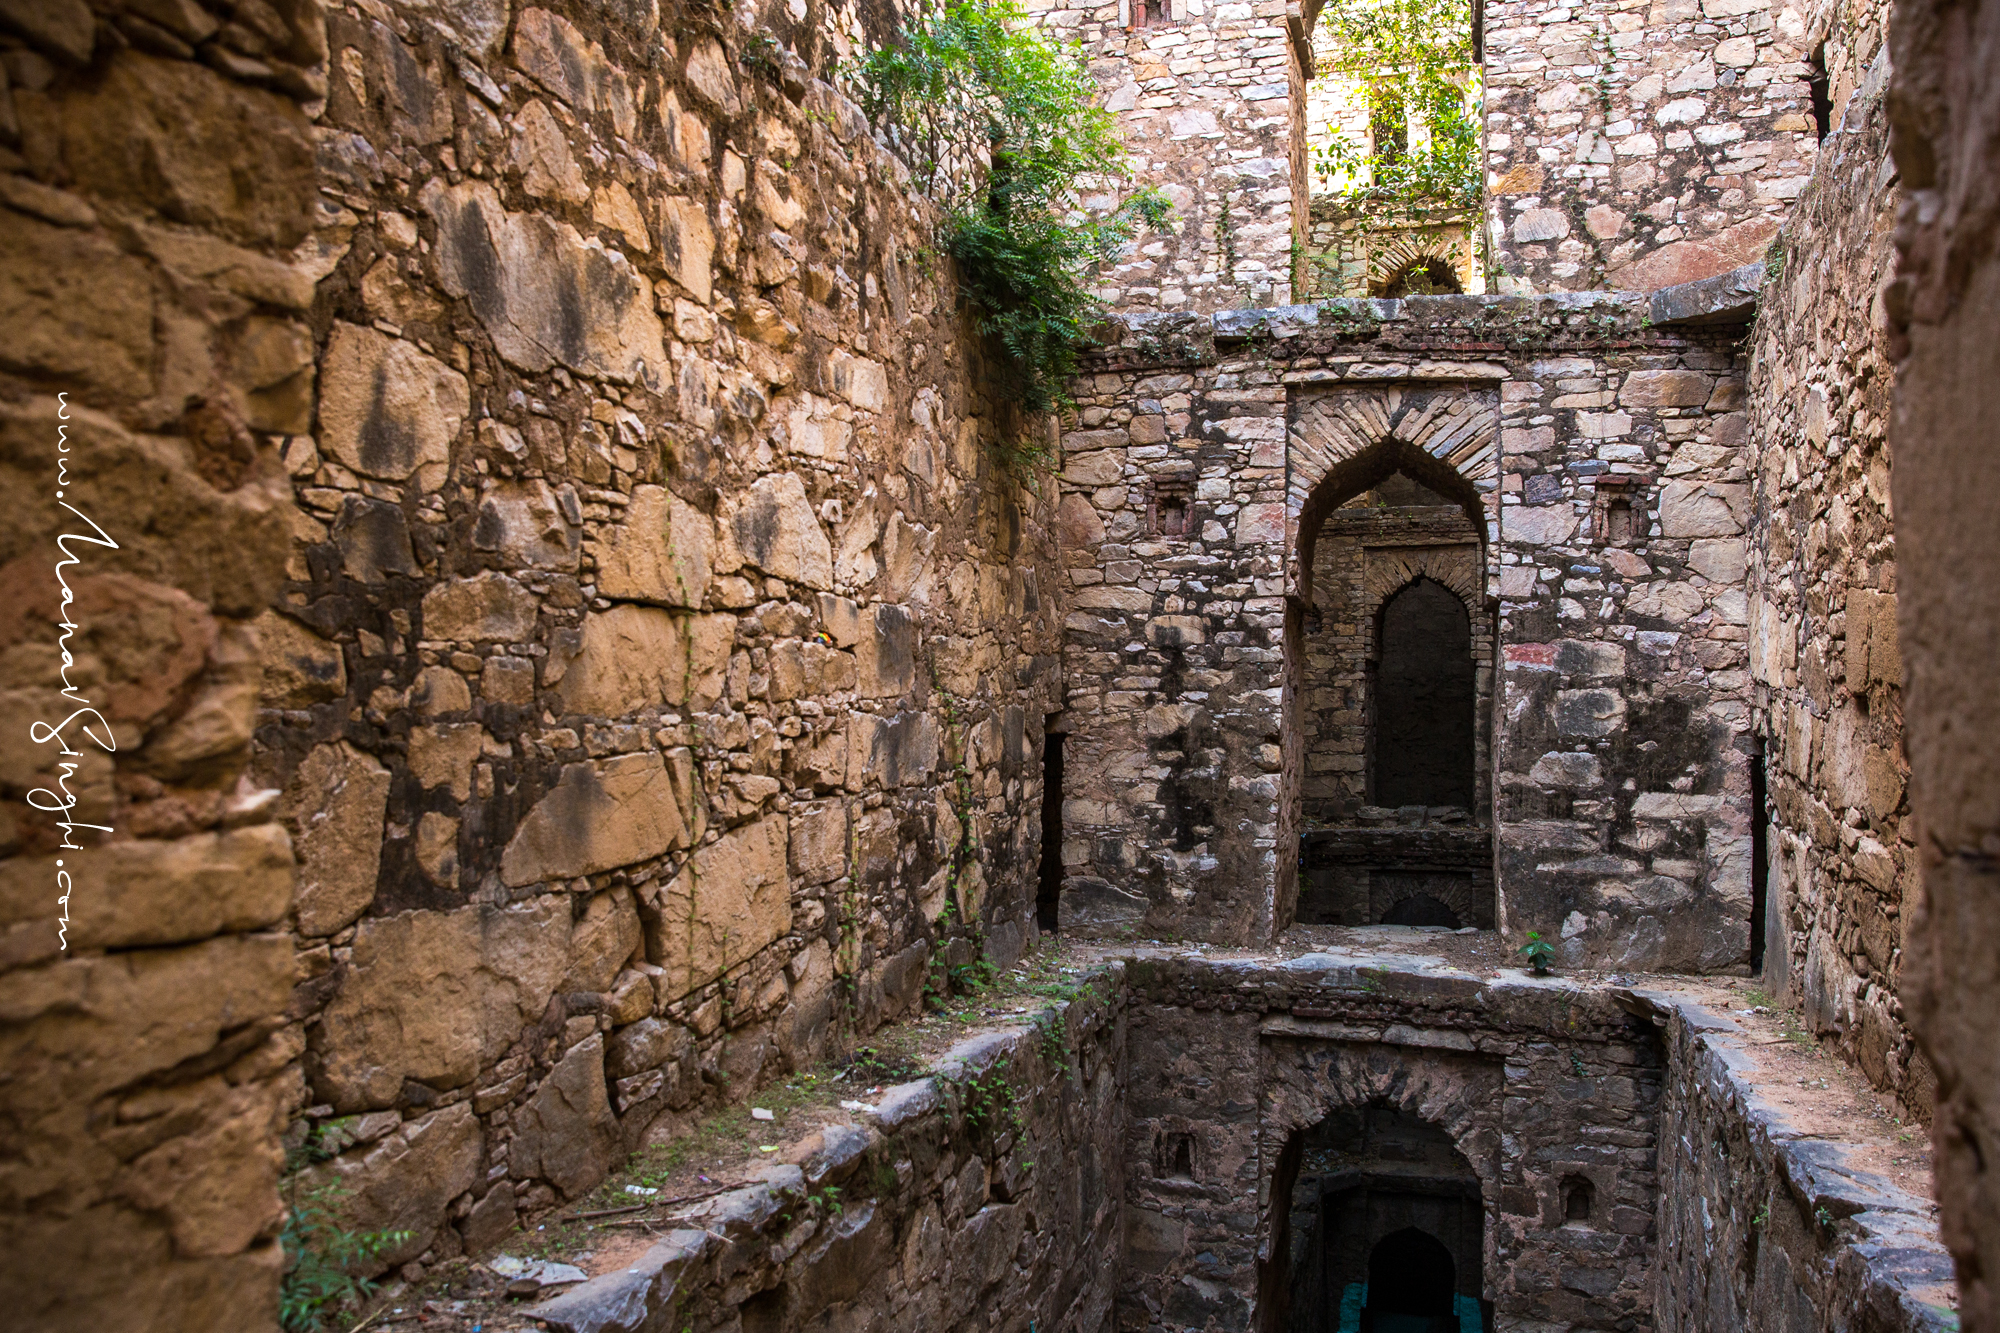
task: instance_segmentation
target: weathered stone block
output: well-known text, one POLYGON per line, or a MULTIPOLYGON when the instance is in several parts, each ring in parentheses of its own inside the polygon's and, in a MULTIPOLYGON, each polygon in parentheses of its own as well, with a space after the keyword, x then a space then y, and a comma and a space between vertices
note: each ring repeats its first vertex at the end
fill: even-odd
POLYGON ((513 886, 568 879, 645 861, 686 844, 690 836, 664 762, 656 751, 567 765, 555 787, 541 798, 516 830, 501 858, 502 880, 513 886))
POLYGON ((533 594, 505 574, 488 572, 436 585, 425 594, 422 603, 422 632, 424 637, 439 640, 475 642, 485 641, 522 642, 533 638, 539 604, 533 594))
POLYGON ((410 1236, 357 1264, 355 1272, 370 1276, 417 1257, 431 1247, 449 1202, 473 1187, 478 1180, 484 1147, 482 1128, 468 1105, 460 1103, 407 1122, 394 1133, 363 1150, 345 1155, 307 1172, 307 1186, 336 1183, 346 1190, 336 1209, 343 1225, 354 1231, 409 1231, 410 1236))
POLYGON ((618 1123, 611 1109, 605 1081, 603 1038, 594 1034, 570 1049, 539 1086, 535 1094, 513 1119, 515 1134, 509 1149, 509 1170, 518 1179, 546 1179, 567 1199, 591 1189, 609 1168, 619 1145, 618 1123))
POLYGON ((636 486, 622 521, 606 530, 598 543, 598 589, 602 596, 691 608, 701 607, 711 578, 714 541, 712 520, 661 486, 636 486))
POLYGON ((470 906, 449 912, 417 911, 362 922, 355 937, 347 973, 326 1009, 312 1043, 315 1092, 344 1113, 394 1105, 407 1078, 444 1090, 464 1086, 518 1038, 524 1025, 539 1020, 565 968, 570 934, 569 906, 565 897, 539 899, 512 907, 470 906))
POLYGON ((770 575, 820 590, 831 589, 833 578, 832 548, 807 496, 803 481, 797 473, 787 472, 761 476, 743 493, 725 505, 722 521, 724 540, 716 567, 728 573, 747 563, 770 575))
POLYGON ((647 889, 644 912, 649 960, 664 970, 664 998, 678 998, 752 957, 791 930, 792 912, 788 868, 788 829, 785 815, 768 815, 699 850, 688 865, 668 884, 647 889))
POLYGON ((658 705, 708 707, 720 696, 735 631, 735 618, 724 614, 686 615, 651 606, 621 605, 585 616, 579 651, 559 683, 566 710, 588 716, 617 717, 658 705))

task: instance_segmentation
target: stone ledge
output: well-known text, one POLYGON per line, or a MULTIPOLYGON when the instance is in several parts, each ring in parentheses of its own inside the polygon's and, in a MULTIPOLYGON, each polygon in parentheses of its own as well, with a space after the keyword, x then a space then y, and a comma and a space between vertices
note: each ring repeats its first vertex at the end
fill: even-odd
POLYGON ((1650 319, 1655 326, 1748 324, 1756 315, 1759 293, 1765 277, 1765 265, 1760 261, 1708 278, 1662 288, 1651 293, 1648 304, 1650 319))

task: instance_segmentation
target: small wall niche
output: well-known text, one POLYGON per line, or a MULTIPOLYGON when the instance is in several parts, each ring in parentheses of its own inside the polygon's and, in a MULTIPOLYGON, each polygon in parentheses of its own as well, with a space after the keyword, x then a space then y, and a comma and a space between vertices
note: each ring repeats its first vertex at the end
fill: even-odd
POLYGON ((1156 482, 1149 500, 1149 530, 1153 536, 1175 539, 1189 539, 1196 535, 1197 519, 1194 503, 1194 488, 1192 482, 1156 482))
POLYGON ((1195 1137, 1190 1131, 1164 1131, 1157 1138, 1155 1148, 1156 1175, 1163 1178, 1194 1179, 1196 1162, 1195 1137))
POLYGON ((1636 487, 1622 479, 1598 478, 1592 526, 1599 545, 1609 547, 1629 547, 1646 535, 1644 515, 1636 487))
POLYGON ((1595 1209, 1595 1188, 1592 1182, 1581 1176, 1571 1175, 1561 1181, 1560 1192, 1563 1225, 1587 1226, 1593 1221, 1595 1209))

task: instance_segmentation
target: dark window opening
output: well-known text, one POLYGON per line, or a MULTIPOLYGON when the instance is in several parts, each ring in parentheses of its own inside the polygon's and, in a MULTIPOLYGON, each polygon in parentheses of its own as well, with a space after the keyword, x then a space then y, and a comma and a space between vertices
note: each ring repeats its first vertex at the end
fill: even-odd
POLYGON ((1171 537, 1193 536, 1194 526, 1193 496, 1191 490, 1175 486, 1163 486, 1154 493, 1152 504, 1152 524, 1155 535, 1171 537))
POLYGON ((1633 527, 1634 523, 1633 505, 1629 498, 1620 497, 1609 500, 1605 508, 1605 539, 1608 545, 1625 546, 1630 544, 1634 535, 1633 527))
POLYGON ((1391 1233, 1376 1244, 1369 1257, 1366 1310, 1378 1330, 1389 1326, 1380 1316, 1396 1315, 1426 1320, 1449 1319, 1454 1313, 1455 1269, 1450 1252, 1439 1240, 1413 1227, 1391 1233))
POLYGON ((1132 27, 1147 27, 1168 25, 1173 21, 1168 0, 1131 0, 1132 27))
POLYGON ((1459 917, 1450 907, 1428 894, 1419 893, 1401 900, 1382 916, 1381 923, 1388 925, 1442 927, 1457 929, 1460 925, 1459 917))
POLYGON ((1818 139, 1822 141, 1830 134, 1832 108, 1830 94, 1830 79, 1825 60, 1825 47, 1822 42, 1808 57, 1808 84, 1813 118, 1818 139))
POLYGON ((1401 270, 1384 285, 1381 295, 1386 298, 1427 295, 1462 294, 1463 288, 1455 269, 1446 259, 1430 258, 1413 262, 1401 270))
POLYGON ((1759 737, 1750 758, 1751 846, 1750 967, 1754 975, 1763 971, 1767 940, 1768 886, 1768 782, 1765 751, 1759 737))
POLYGON ((1045 736, 1043 762, 1043 787, 1041 821, 1041 846, 1037 900, 1037 915, 1040 926, 1045 932, 1054 933, 1058 930, 1060 900, 1063 878, 1062 842, 1063 838, 1062 806, 1064 733, 1050 730, 1045 736))
POLYGON ((1376 806, 1472 807, 1474 800, 1475 667, 1471 650, 1470 618, 1461 599, 1435 580, 1419 578, 1391 597, 1383 607, 1379 623, 1371 783, 1376 806))
POLYGON ((1564 1223, 1588 1223, 1593 1216, 1594 1202, 1594 1187, 1590 1181, 1582 1177, 1572 1176, 1564 1179, 1561 1186, 1564 1223))
POLYGON ((1162 1177, 1193 1179, 1195 1174, 1194 1165, 1194 1136, 1187 1132, 1167 1132, 1161 1136, 1157 1146, 1156 1157, 1157 1174, 1162 1177))

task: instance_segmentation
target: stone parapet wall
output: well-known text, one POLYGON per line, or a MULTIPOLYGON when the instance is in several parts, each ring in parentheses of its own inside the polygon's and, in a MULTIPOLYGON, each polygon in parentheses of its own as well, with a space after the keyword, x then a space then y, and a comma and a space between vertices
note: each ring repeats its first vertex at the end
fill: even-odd
POLYGON ((1917 897, 1918 860, 1902 745, 1902 667, 1896 623, 1898 580, 1890 497, 1889 404, 1893 375, 1872 295, 1890 273, 1892 221, 1901 198, 1888 159, 1886 14, 1881 6, 1848 13, 1826 43, 1841 55, 1840 103, 1813 178, 1782 233, 1752 338, 1750 465, 1756 518, 1750 562, 1751 654, 1772 817, 1764 971, 1774 991, 1795 997, 1815 1031, 1836 1041, 1877 1086, 1896 1095, 1913 1114, 1928 1115, 1930 1076, 1905 1025, 1901 988, 1905 920, 1917 897))
POLYGON ((1126 1330, 1275 1327, 1272 1254, 1287 1248, 1273 1230, 1281 1160, 1292 1135, 1342 1107, 1392 1106, 1446 1131, 1477 1178, 1484 1217, 1483 1288, 1498 1327, 1560 1331, 1647 1326, 1656 1206, 1664 1179, 1654 1170, 1664 1054, 1650 1025, 1635 1020, 1602 991, 1581 991, 1561 981, 1482 980, 1382 956, 1340 952, 1286 961, 1137 958, 1129 962, 1126 1248, 1117 1325, 1126 1330), (1595 1201, 1588 1225, 1566 1225, 1562 1187, 1577 1178, 1591 1182, 1595 1201), (1191 1171, 1161 1147, 1175 1135, 1192 1135, 1191 1171))
POLYGON ((1056 1005, 1043 1026, 972 1037, 939 1060, 935 1077, 887 1089, 873 1106, 855 1105, 855 1119, 820 1131, 821 1147, 800 1165, 767 1169, 765 1183, 727 1193, 676 1218, 677 1229, 633 1263, 525 1311, 547 1327, 569 1333, 635 1333, 642 1329, 783 1333, 791 1329, 862 1328, 926 1333, 930 1330, 996 1327, 1094 1333, 1109 1326, 1122 1245, 1126 1129, 1125 992, 1118 964, 1098 972, 1084 997, 1056 1005))
POLYGON ((313 400, 312 280, 286 261, 312 228, 315 178, 309 105, 324 94, 325 30, 316 5, 288 0, 250 6, 45 0, 0 14, 0 410, 0 559, 9 600, 0 628, 0 1116, 0 1278, 8 1326, 33 1331, 275 1327, 282 1256, 279 1133, 299 1093, 299 1033, 283 1016, 294 978, 293 948, 282 932, 294 891, 294 846, 269 792, 244 781, 257 709, 265 610, 284 580, 287 488, 273 437, 310 428, 313 400))
POLYGON ((1292 301, 1292 254, 1305 229, 1304 85, 1310 61, 1299 20, 1285 0, 1168 0, 1168 21, 1134 25, 1132 0, 1074 8, 1051 0, 1030 0, 1023 7, 1057 39, 1079 42, 1105 92, 1103 105, 1115 114, 1140 181, 1159 186, 1176 211, 1165 233, 1143 233, 1130 251, 1099 271, 1094 285, 1110 306, 1123 310, 1211 311, 1292 301))
POLYGON ((1721 970, 1747 961, 1750 895, 1744 527, 1748 506, 1738 329, 1652 328, 1637 298, 1577 297, 1427 298, 1242 312, 1207 320, 1134 319, 1080 387, 1078 418, 1066 433, 1058 524, 1070 588, 1065 644, 1071 753, 1083 778, 1066 792, 1064 864, 1077 927, 1254 940, 1290 920, 1302 759, 1296 623, 1313 556, 1301 543, 1333 504, 1376 480, 1369 467, 1409 466, 1482 517, 1484 598, 1497 605, 1501 681, 1493 744, 1502 926, 1556 937, 1570 964, 1721 970), (1188 497, 1180 534, 1159 533, 1160 494, 1188 497), (1626 507, 1617 543, 1606 532, 1614 501, 1626 507))
POLYGON ((1652 1013, 1664 1028, 1668 1075, 1658 1131, 1660 1180, 1670 1183, 1658 1202, 1658 1264, 1653 1283, 1652 1325, 1662 1333, 1706 1333, 1719 1328, 1764 1333, 1844 1327, 1879 1333, 1946 1333, 1959 1327, 1951 1262, 1939 1239, 1932 1202, 1896 1187, 1856 1162, 1854 1151, 1813 1124, 1798 1123, 1759 1090, 1751 1044, 1734 1024, 1682 999, 1640 991, 1633 996, 1635 1010, 1652 1013))
POLYGON ((1807 66, 1807 16, 1800 0, 1630 0, 1616 5, 1578 6, 1551 0, 1493 0, 1485 12, 1487 181, 1491 235, 1502 292, 1603 289, 1649 290, 1711 276, 1760 257, 1804 186, 1814 161, 1815 135, 1807 66))

